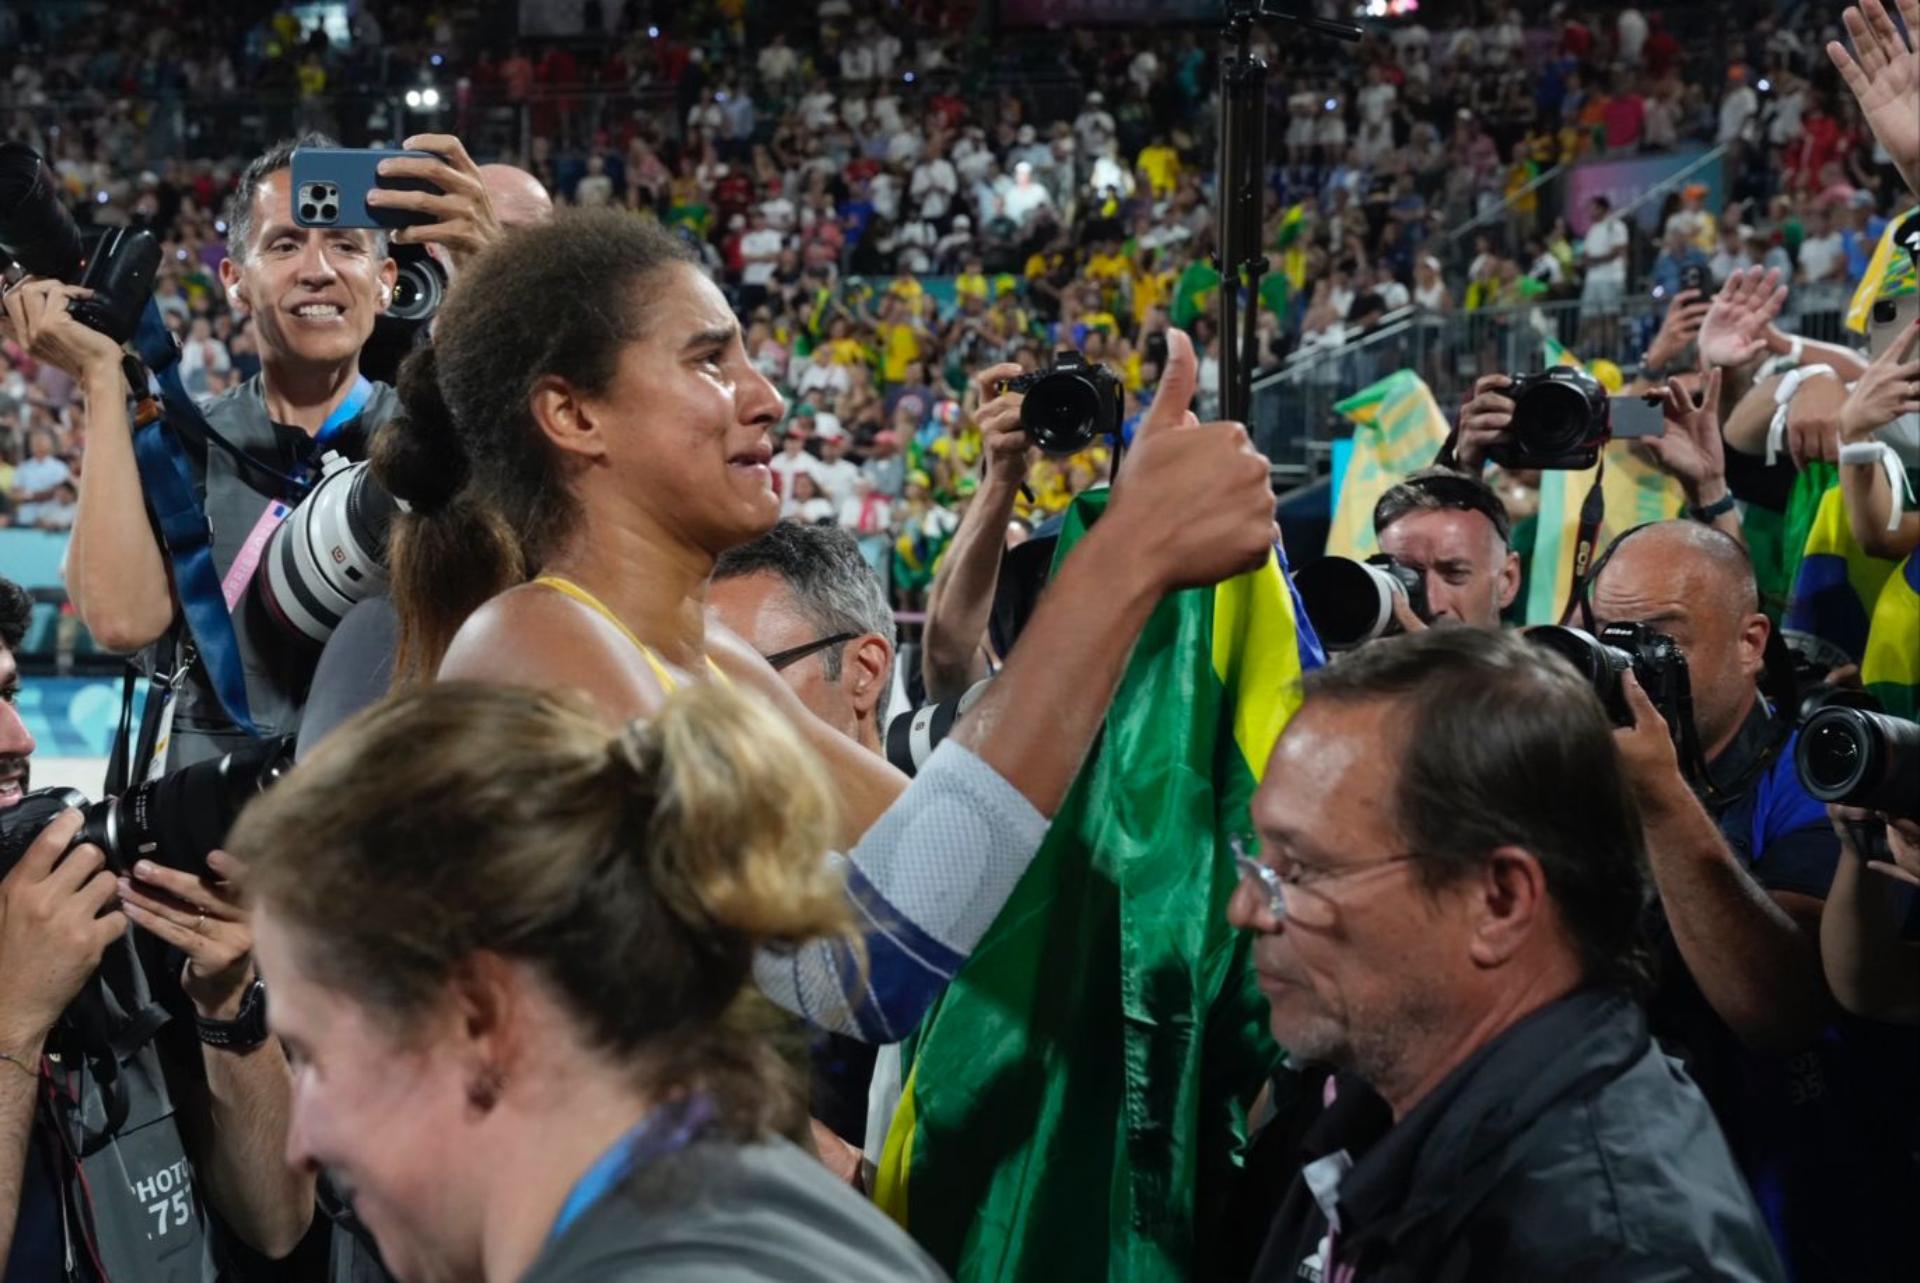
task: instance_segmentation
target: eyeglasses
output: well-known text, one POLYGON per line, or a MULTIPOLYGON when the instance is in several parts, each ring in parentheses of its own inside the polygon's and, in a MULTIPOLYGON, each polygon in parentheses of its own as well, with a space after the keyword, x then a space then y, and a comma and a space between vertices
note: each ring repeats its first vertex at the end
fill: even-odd
POLYGON ((856 639, 860 634, 849 632, 843 632, 764 656, 767 662, 775 671, 779 671, 814 653, 856 639))
POLYGON ((1312 888, 1421 858, 1419 853, 1399 854, 1323 870, 1294 863, 1286 873, 1263 860, 1248 855, 1240 837, 1232 834, 1229 844, 1243 884, 1249 886, 1267 913, 1277 921, 1292 921, 1309 928, 1332 925, 1334 904, 1324 893, 1314 892, 1312 888))

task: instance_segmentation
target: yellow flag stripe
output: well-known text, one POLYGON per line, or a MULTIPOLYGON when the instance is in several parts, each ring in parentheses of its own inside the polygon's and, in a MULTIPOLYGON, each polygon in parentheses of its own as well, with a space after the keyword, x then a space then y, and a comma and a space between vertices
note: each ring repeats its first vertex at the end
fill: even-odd
POLYGON ((908 1218, 908 1176, 916 1135, 915 1101, 917 1070, 917 1062, 906 1076, 898 1103, 888 1128, 875 1178, 873 1201, 884 1212, 904 1228, 910 1228, 908 1218))
POLYGON ((1233 706, 1235 740, 1253 779, 1259 780, 1279 734, 1300 703, 1302 671, 1292 599, 1282 578, 1277 556, 1271 556, 1262 568, 1215 586, 1211 666, 1233 706))

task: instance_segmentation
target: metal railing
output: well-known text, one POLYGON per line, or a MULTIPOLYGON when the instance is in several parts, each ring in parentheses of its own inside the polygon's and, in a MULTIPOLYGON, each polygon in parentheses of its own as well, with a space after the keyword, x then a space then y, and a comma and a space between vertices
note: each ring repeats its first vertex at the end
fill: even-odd
MULTIPOLYGON (((1452 416, 1475 380, 1482 374, 1528 372, 1546 366, 1550 340, 1587 364, 1609 360, 1631 378, 1664 318, 1667 301, 1643 296, 1625 299, 1615 312, 1586 316, 1578 299, 1549 299, 1522 306, 1438 313, 1418 308, 1397 311, 1364 335, 1340 346, 1297 353, 1284 367, 1253 382, 1250 427, 1256 445, 1268 456, 1278 480, 1299 484, 1323 471, 1332 439, 1350 431, 1334 405, 1398 370, 1411 369, 1428 384, 1442 410, 1452 416)), ((1853 287, 1836 282, 1796 289, 1780 322, 1781 329, 1813 340, 1857 346, 1859 340, 1845 329, 1844 315, 1853 287)))

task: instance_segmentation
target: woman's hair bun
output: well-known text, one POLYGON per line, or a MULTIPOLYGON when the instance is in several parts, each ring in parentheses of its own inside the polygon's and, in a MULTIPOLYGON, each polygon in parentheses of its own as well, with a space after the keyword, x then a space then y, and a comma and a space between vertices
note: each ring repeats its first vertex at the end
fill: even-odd
POLYGON ((370 453, 374 476, 389 493, 406 503, 416 515, 431 515, 446 506, 465 486, 470 470, 469 458, 439 383, 435 350, 430 343, 417 349, 402 362, 397 381, 401 412, 376 433, 370 453))

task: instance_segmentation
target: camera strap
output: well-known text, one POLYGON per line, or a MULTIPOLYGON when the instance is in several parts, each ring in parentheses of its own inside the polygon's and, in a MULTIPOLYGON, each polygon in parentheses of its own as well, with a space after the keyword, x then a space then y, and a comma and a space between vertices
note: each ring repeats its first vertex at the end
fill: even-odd
MULTIPOLYGON (((251 738, 260 738, 252 721, 238 643, 213 556, 213 528, 198 497, 185 446, 163 417, 136 430, 133 443, 143 489, 156 518, 174 570, 175 588, 189 632, 197 644, 214 694, 230 720, 251 738)), ((178 377, 178 346, 150 300, 134 337, 135 347, 160 388, 167 415, 213 435, 178 377)))
MULTIPOLYGON (((267 537, 311 486, 315 471, 310 465, 292 477, 263 466, 225 440, 209 425, 179 378, 177 344, 150 300, 134 337, 134 345, 159 388, 166 416, 139 428, 134 435, 135 454, 144 490, 155 513, 174 571, 175 585, 189 633, 208 674, 210 686, 228 718, 253 739, 260 735, 251 718, 243 665, 231 615, 250 576, 240 574, 256 565, 267 537), (185 446, 179 435, 184 430, 207 442, 216 442, 256 474, 267 474, 278 492, 244 546, 253 556, 241 558, 224 581, 213 557, 213 529, 197 493, 185 446)), ((365 408, 374 388, 363 374, 315 435, 314 453, 317 458, 365 408)))
POLYGON ((1594 559, 1599 535, 1605 516, 1604 476, 1605 456, 1603 450, 1598 460, 1592 484, 1583 501, 1577 526, 1568 599, 1563 610, 1562 622, 1571 621, 1577 608, 1585 608, 1590 578, 1597 574, 1599 568, 1594 559))

